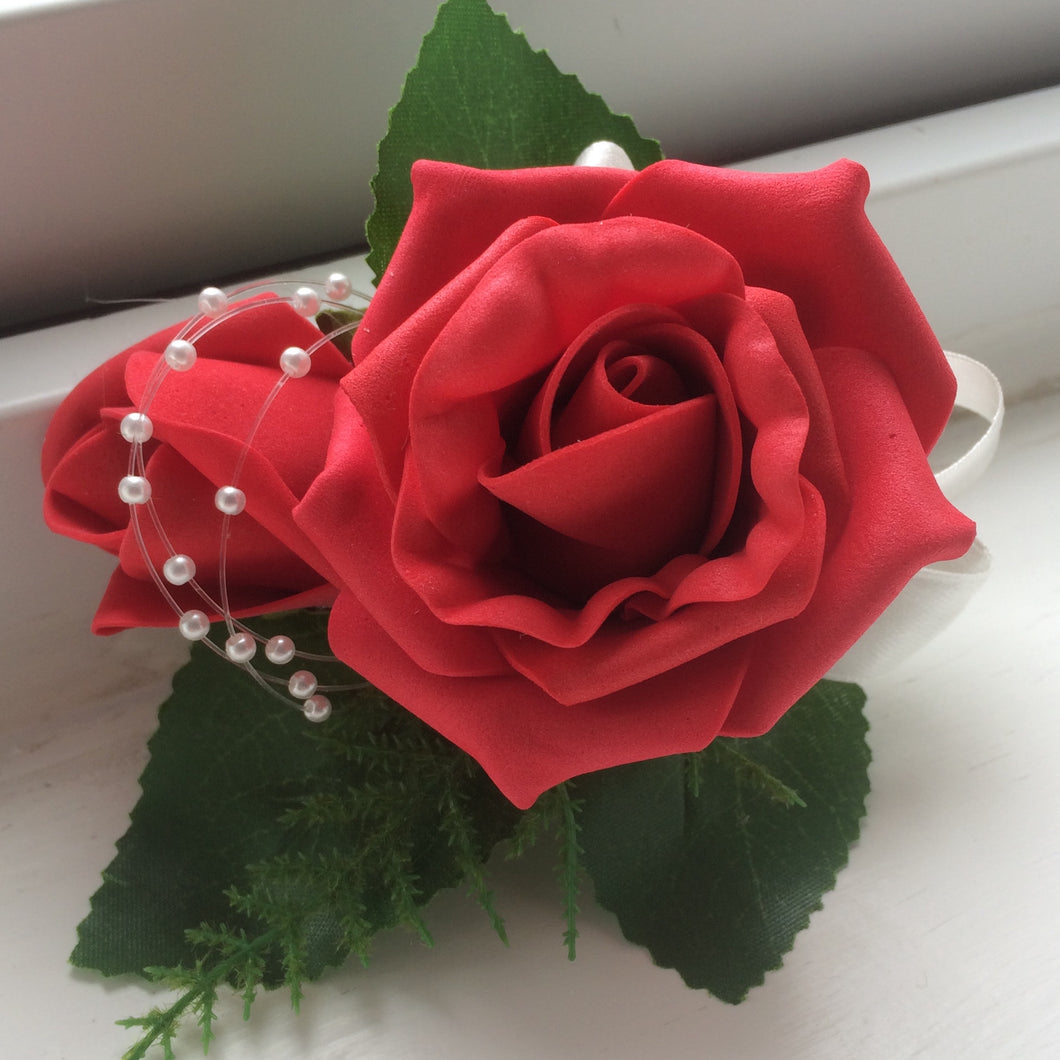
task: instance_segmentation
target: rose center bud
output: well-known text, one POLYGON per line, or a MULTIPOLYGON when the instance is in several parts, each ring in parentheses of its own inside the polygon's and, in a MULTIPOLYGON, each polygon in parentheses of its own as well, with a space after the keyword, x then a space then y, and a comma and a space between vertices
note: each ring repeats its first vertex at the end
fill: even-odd
POLYGON ((721 536, 732 512, 731 485, 738 478, 739 442, 724 436, 732 430, 729 416, 719 416, 719 386, 731 406, 724 372, 712 345, 676 313, 656 307, 633 306, 619 310, 583 333, 560 358, 537 395, 524 422, 515 454, 518 466, 490 481, 489 487, 507 506, 513 564, 568 602, 581 605, 598 590, 623 578, 651 579, 676 557, 707 554, 721 536), (719 505, 715 503, 720 457, 723 486, 719 505))
POLYGON ((674 404, 685 396, 680 378, 675 370, 665 361, 653 356, 641 354, 633 347, 627 352, 619 345, 622 356, 609 354, 607 362, 607 375, 615 391, 633 401, 648 405, 674 404))
POLYGON ((600 353, 566 405, 553 415, 551 435, 553 448, 572 444, 586 437, 591 437, 650 415, 658 406, 671 405, 704 393, 704 384, 693 380, 690 386, 666 358, 665 350, 650 350, 623 339, 608 344, 600 353))

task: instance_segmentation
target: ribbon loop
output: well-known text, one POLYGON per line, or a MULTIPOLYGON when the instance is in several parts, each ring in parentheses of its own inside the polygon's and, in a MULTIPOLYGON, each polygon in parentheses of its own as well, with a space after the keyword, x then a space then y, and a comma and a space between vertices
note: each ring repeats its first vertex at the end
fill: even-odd
POLYGON ((977 441, 959 457, 936 474, 936 479, 944 494, 951 499, 978 480, 990 464, 996 452, 1000 436, 1004 413, 1003 393, 999 381, 986 366, 963 354, 946 352, 947 360, 956 377, 958 387, 954 407, 971 411, 988 422, 988 428, 977 441))

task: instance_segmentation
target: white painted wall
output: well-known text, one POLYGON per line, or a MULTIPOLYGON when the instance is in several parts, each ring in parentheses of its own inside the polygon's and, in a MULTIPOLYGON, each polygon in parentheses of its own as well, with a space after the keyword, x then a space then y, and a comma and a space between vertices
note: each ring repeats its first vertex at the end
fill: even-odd
MULTIPOLYGON (((435 8, 435 0, 88 0, 65 3, 0 0, 0 331, 48 316, 92 308, 96 299, 129 298, 360 245, 376 143, 435 8)), ((633 113, 643 133, 660 138, 667 153, 703 161, 729 161, 1060 81, 1060 5, 1054 0, 948 0, 926 4, 921 0, 706 0, 510 0, 501 4, 532 41, 619 109, 633 113)))

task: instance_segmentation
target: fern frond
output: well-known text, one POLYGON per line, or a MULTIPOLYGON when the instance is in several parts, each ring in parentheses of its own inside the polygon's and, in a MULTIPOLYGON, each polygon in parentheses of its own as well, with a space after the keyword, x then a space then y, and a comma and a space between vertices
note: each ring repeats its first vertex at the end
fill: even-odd
POLYGON ((441 825, 467 886, 489 918, 492 928, 504 945, 509 944, 504 921, 494 906, 494 893, 488 885, 483 858, 474 821, 461 793, 450 786, 443 794, 441 825))
POLYGON ((569 785, 563 782, 554 789, 560 810, 559 828, 560 850, 560 876, 563 892, 566 927, 563 936, 568 952, 568 959, 572 961, 576 958, 578 900, 582 872, 580 860, 582 852, 578 839, 579 825, 577 818, 581 803, 571 797, 569 785))
POLYGON ((210 1042, 214 1039, 213 1025, 215 1018, 214 1006, 217 1000, 217 994, 216 985, 211 985, 204 990, 200 1001, 197 1006, 199 1010, 199 1017, 198 1022, 202 1029, 202 1042, 204 1055, 208 1054, 210 1042))
POLYGON ((212 1028, 218 987, 233 977, 250 981, 261 964, 262 957, 278 940, 278 932, 267 931, 253 938, 221 929, 211 929, 204 926, 193 930, 198 937, 212 936, 217 947, 227 950, 227 955, 210 964, 206 959, 197 960, 194 970, 181 967, 169 969, 158 968, 144 969, 156 979, 183 992, 167 1009, 155 1008, 145 1016, 117 1021, 120 1025, 145 1032, 132 1048, 123 1055, 123 1060, 144 1060, 153 1044, 162 1046, 164 1060, 174 1060, 173 1040, 184 1018, 190 1013, 197 1013, 203 1030, 202 1037, 204 1053, 214 1036, 212 1028))

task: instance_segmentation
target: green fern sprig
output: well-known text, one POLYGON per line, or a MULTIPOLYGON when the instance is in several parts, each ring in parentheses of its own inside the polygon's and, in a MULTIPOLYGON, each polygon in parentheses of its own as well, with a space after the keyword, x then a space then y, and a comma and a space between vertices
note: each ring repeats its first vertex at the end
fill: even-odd
POLYGON ((262 957, 277 941, 278 933, 268 931, 250 939, 243 931, 233 932, 223 928, 205 927, 189 932, 189 941, 197 944, 208 937, 215 960, 211 962, 208 956, 198 959, 193 968, 149 968, 144 970, 151 978, 181 992, 169 1008, 156 1007, 144 1016, 118 1020, 120 1026, 142 1029, 145 1033, 123 1056, 123 1060, 144 1060, 150 1048, 157 1044, 162 1048, 164 1060, 175 1060, 173 1041, 185 1017, 195 1013, 202 1028, 203 1053, 207 1053, 214 1036, 215 1007, 219 987, 226 982, 241 983, 244 999, 244 1019, 249 1019, 250 1008, 264 965, 262 957))
POLYGON ((468 888, 488 917, 492 928, 504 945, 509 944, 504 920, 495 907, 493 891, 488 884, 484 866, 483 854, 473 824, 473 820, 464 801, 466 795, 450 786, 444 791, 441 808, 441 825, 468 888))
POLYGON ((584 871, 582 863, 583 850, 579 841, 580 826, 579 817, 583 803, 581 799, 574 797, 575 783, 567 782, 550 789, 541 795, 531 808, 521 815, 508 842, 507 858, 512 861, 521 858, 546 837, 550 837, 556 842, 559 858, 556 870, 561 886, 565 927, 563 939, 567 948, 569 961, 576 958, 578 902, 584 871))
POLYGON ((568 952, 568 959, 572 961, 576 959, 576 941, 579 933, 577 927, 578 903, 582 874, 581 860, 582 850, 578 840, 579 827, 578 816, 582 803, 571 796, 570 785, 563 783, 552 790, 559 805, 560 874, 563 891, 564 910, 566 926, 563 936, 568 952))

